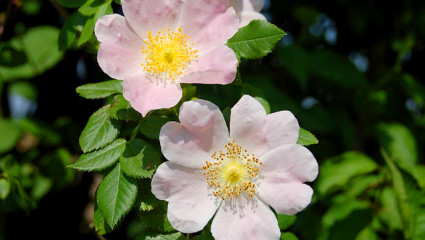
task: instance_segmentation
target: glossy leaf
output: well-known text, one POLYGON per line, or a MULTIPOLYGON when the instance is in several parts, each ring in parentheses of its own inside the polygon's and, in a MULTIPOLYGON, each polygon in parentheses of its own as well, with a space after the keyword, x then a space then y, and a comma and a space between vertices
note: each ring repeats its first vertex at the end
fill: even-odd
POLYGON ((268 22, 260 20, 253 20, 246 26, 240 29, 233 37, 228 40, 227 45, 234 50, 237 55, 242 58, 251 59, 255 59, 260 58, 265 56, 272 51, 275 45, 286 33, 274 25, 268 22))
POLYGON ((103 149, 86 154, 82 154, 77 162, 72 164, 68 166, 79 170, 86 171, 99 171, 107 168, 111 166, 118 161, 125 149, 126 143, 126 139, 117 139, 109 145, 103 149))
POLYGON ((115 227, 119 220, 123 218, 131 209, 135 201, 137 194, 137 185, 133 181, 122 174, 119 162, 114 169, 106 175, 100 184, 97 191, 96 198, 98 206, 103 216, 111 227, 115 227))
POLYGON ((112 231, 112 229, 108 224, 102 214, 98 207, 98 205, 96 201, 95 200, 94 207, 94 211, 93 220, 96 232, 100 235, 103 235, 112 231))
POLYGON ((105 98, 115 94, 120 94, 123 90, 122 81, 118 80, 111 80, 109 81, 108 81, 97 83, 83 85, 77 88, 76 91, 80 96, 89 99, 94 99, 105 98))
POLYGON ((318 139, 310 132, 302 128, 300 128, 299 136, 297 144, 304 145, 302 146, 307 146, 320 143, 319 142, 318 139))
POLYGON ((132 108, 130 104, 123 96, 123 95, 120 94, 115 96, 108 111, 109 115, 114 119, 128 121, 141 121, 142 117, 141 114, 136 111, 132 108))
POLYGON ((120 160, 123 172, 127 175, 131 177, 138 178, 151 178, 153 174, 161 162, 161 155, 153 146, 146 142, 140 139, 135 139, 128 143, 127 142, 126 148, 120 160))
POLYGON ((100 17, 105 15, 108 14, 112 14, 113 12, 110 2, 111 1, 108 1, 104 4, 99 6, 94 16, 88 18, 83 27, 81 31, 81 34, 79 39, 78 40, 78 46, 80 46, 85 43, 87 42, 93 37, 94 33, 94 29, 96 22, 100 17))
POLYGON ((90 117, 88 122, 81 134, 79 141, 81 147, 84 152, 88 152, 97 149, 101 148, 112 142, 117 136, 119 131, 119 124, 116 122, 110 119, 109 115, 107 112, 109 105, 106 105, 97 111, 90 117))

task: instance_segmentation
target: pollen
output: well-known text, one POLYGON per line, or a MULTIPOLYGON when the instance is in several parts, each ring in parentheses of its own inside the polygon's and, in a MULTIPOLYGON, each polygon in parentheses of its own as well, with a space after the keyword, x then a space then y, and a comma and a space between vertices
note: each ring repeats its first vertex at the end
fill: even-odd
POLYGON ((232 141, 225 145, 225 151, 214 152, 211 157, 211 161, 206 161, 206 165, 203 168, 205 177, 210 188, 213 189, 213 195, 219 198, 232 200, 241 196, 246 196, 252 199, 256 191, 256 187, 259 180, 259 172, 262 165, 258 158, 256 158, 254 154, 250 154, 247 150, 232 141))
POLYGON ((142 48, 142 52, 144 56, 144 61, 141 65, 148 74, 156 79, 163 80, 169 80, 174 81, 179 77, 188 71, 188 67, 194 60, 198 58, 198 50, 194 49, 194 44, 190 42, 190 36, 183 33, 181 28, 178 28, 175 32, 170 29, 165 29, 158 31, 154 37, 151 31, 148 32, 148 37, 143 41, 144 45, 142 48))

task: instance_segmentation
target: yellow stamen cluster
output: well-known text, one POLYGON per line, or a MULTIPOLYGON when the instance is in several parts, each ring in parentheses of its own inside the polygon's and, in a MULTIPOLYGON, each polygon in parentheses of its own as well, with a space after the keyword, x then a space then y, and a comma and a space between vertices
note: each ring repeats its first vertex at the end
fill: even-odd
POLYGON ((224 200, 237 198, 243 194, 252 198, 256 191, 256 181, 258 180, 259 172, 259 168, 262 164, 253 154, 249 154, 248 151, 232 141, 225 145, 226 152, 220 151, 215 153, 211 156, 212 161, 206 161, 206 165, 203 167, 208 185, 213 189, 213 196, 222 198, 224 200))
POLYGON ((147 38, 144 42, 145 46, 142 47, 142 52, 145 56, 145 62, 141 64, 144 70, 155 78, 162 80, 175 80, 187 70, 188 66, 194 59, 198 58, 198 50, 193 49, 193 43, 189 43, 190 36, 183 33, 181 27, 176 31, 172 31, 170 29, 159 31, 154 37, 149 30, 147 38))

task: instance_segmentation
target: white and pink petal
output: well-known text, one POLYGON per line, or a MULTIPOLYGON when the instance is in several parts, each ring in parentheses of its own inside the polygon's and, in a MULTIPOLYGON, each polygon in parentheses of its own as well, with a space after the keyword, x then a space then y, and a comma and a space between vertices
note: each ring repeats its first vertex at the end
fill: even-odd
POLYGON ((230 137, 249 151, 254 153, 258 157, 267 152, 279 146, 286 144, 294 144, 297 142, 299 131, 299 126, 297 121, 293 114, 288 111, 283 111, 277 112, 267 115, 264 108, 257 100, 250 96, 244 95, 239 101, 231 110, 230 129, 230 137))
POLYGON ((189 73, 181 78, 180 82, 184 83, 217 84, 229 84, 233 82, 236 77, 238 60, 233 50, 228 47, 224 45, 219 45, 208 50, 200 53, 198 58, 191 64, 189 73))
POLYGON ((169 162, 167 162, 160 165, 152 179, 152 193, 159 199, 169 201, 167 216, 172 226, 177 230, 186 233, 192 233, 202 230, 215 213, 220 203, 215 200, 213 196, 209 192, 202 170, 183 167, 169 162))
POLYGON ((142 71, 141 64, 143 60, 143 57, 141 53, 142 49, 142 41, 126 22, 125 18, 117 14, 102 16, 96 23, 95 30, 95 34, 98 40, 101 42, 97 56, 98 62, 102 70, 112 78, 123 80, 127 76, 131 74, 135 74, 142 71))
POLYGON ((243 203, 238 204, 238 206, 225 206, 224 202, 217 212, 217 213, 212 222, 211 231, 214 238, 218 240, 226 240, 230 239, 235 240, 275 240, 279 239, 281 234, 276 217, 269 207, 260 200, 254 198, 249 204, 243 203))
POLYGON ((239 20, 234 9, 228 6, 227 1, 219 0, 185 0, 185 3, 182 9, 179 21, 178 26, 182 28, 184 33, 188 34, 200 52, 207 50, 211 47, 218 45, 222 45, 238 31, 239 20))
POLYGON ((223 116, 219 108, 210 102, 203 100, 196 100, 183 103, 180 109, 179 119, 181 123, 174 122, 170 122, 164 125, 160 132, 160 141, 162 153, 170 161, 183 166, 200 169, 205 165, 205 161, 208 161, 215 150, 223 148, 229 140, 228 130, 223 116))
POLYGON ((140 73, 129 76, 126 77, 123 84, 123 93, 124 97, 128 100, 133 108, 139 112, 144 116, 150 111, 155 109, 168 108, 175 106, 178 103, 182 96, 182 90, 179 84, 165 82, 161 82, 155 79, 151 79, 143 73, 140 73))
POLYGON ((153 34, 165 28, 166 29, 171 28, 173 29, 177 27, 176 24, 180 16, 181 9, 184 4, 185 0, 122 0, 122 7, 125 17, 133 29, 141 38, 145 38, 150 30, 153 34))

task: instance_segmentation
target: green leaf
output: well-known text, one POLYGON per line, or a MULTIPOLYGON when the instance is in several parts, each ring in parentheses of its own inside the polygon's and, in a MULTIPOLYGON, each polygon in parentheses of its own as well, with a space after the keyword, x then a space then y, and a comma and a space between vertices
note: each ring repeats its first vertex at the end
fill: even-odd
POLYGON ((80 7, 86 0, 57 0, 59 4, 60 4, 65 7, 72 8, 80 7))
POLYGON ((133 181, 122 174, 119 162, 114 169, 106 175, 100 184, 97 191, 96 197, 98 206, 102 214, 108 223, 112 228, 115 227, 119 220, 123 217, 129 212, 133 205, 135 201, 137 194, 137 185, 133 181))
POLYGON ((313 134, 306 130, 302 128, 300 128, 299 136, 297 144, 304 145, 302 146, 307 146, 315 144, 318 144, 319 141, 318 140, 313 134))
POLYGON ((158 214, 150 212, 147 212, 150 214, 143 215, 141 216, 141 220, 147 229, 157 232, 170 232, 175 231, 168 220, 167 215, 168 214, 161 214, 163 213, 158 214))
POLYGON ((68 166, 79 170, 86 171, 98 171, 103 170, 113 165, 118 160, 125 149, 126 143, 126 139, 117 139, 112 143, 101 150, 81 155, 79 160, 75 163, 68 166))
POLYGON ((0 199, 2 200, 6 199, 10 192, 10 187, 11 189, 10 182, 9 180, 4 178, 0 178, 0 199))
POLYGON ((90 16, 96 14, 103 5, 110 5, 112 1, 113 0, 87 0, 78 10, 80 13, 86 16, 90 16))
POLYGON ((140 139, 135 139, 128 143, 127 142, 126 148, 120 160, 122 167, 122 171, 127 175, 131 177, 138 178, 151 178, 158 166, 161 162, 161 154, 157 151, 155 147, 144 141, 140 139))
POLYGON ((80 13, 79 12, 75 12, 68 18, 64 24, 64 25, 60 32, 59 37, 59 47, 61 51, 73 47, 75 44, 77 36, 82 30, 86 22, 88 17, 84 16, 80 13))
POLYGON ((285 230, 289 228, 296 220, 296 215, 289 215, 277 214, 277 217, 280 230, 285 230))
POLYGON ((142 117, 141 114, 136 111, 132 108, 130 104, 123 96, 124 95, 118 94, 120 95, 115 96, 108 111, 109 115, 114 119, 128 121, 141 121, 142 117))
POLYGON ((156 207, 161 204, 160 200, 157 199, 153 194, 151 190, 151 180, 149 179, 141 179, 143 180, 139 180, 139 190, 138 195, 136 201, 136 207, 141 211, 147 212, 151 211, 156 207))
POLYGON ((146 117, 142 123, 139 129, 140 129, 141 133, 149 138, 154 140, 158 140, 159 138, 159 133, 163 125, 169 121, 169 119, 168 118, 152 115, 147 117, 146 117))
POLYGON ((103 235, 112 231, 112 229, 108 224, 102 214, 98 207, 97 201, 95 201, 94 206, 94 213, 93 220, 96 232, 100 235, 103 235))
POLYGON ((112 80, 103 82, 98 83, 90 84, 83 85, 77 88, 76 91, 80 96, 89 99, 94 99, 105 98, 115 94, 121 94, 123 90, 122 81, 118 80, 112 80))
POLYGON ((386 187, 381 191, 379 199, 380 199, 381 208, 377 215, 381 221, 385 223, 386 227, 393 231, 394 230, 402 230, 402 225, 401 216, 398 209, 397 198, 395 192, 392 188, 388 187, 386 187))
POLYGON ((290 232, 285 232, 284 234, 283 232, 280 239, 283 240, 298 240, 298 239, 296 235, 290 232))
POLYGON ((325 161, 324 162, 321 167, 320 174, 317 184, 317 188, 318 192, 322 194, 326 194, 334 188, 340 188, 345 187, 350 179, 354 177, 375 171, 377 168, 377 164, 370 158, 368 156, 358 152, 347 152, 341 155, 325 161))
POLYGON ((358 234, 354 240, 380 240, 379 236, 373 231, 371 227, 366 227, 358 234))
POLYGON ((3 119, 0 118, 0 133, 4 137, 0 137, 0 154, 7 152, 13 149, 16 144, 19 140, 22 132, 20 127, 18 126, 13 122, 9 120, 3 119))
POLYGON ((411 231, 412 223, 411 225, 412 213, 412 209, 410 205, 402 174, 394 163, 393 159, 389 156, 385 150, 381 150, 381 153, 390 171, 392 178, 393 187, 396 194, 397 200, 402 221, 403 227, 403 231, 405 239, 411 239, 411 231))
POLYGON ((417 152, 418 152, 415 138, 408 128, 403 125, 396 123, 381 123, 377 125, 378 134, 377 136, 380 144, 389 154, 397 164, 399 167, 413 175, 417 166, 418 158, 417 152))
POLYGON ((178 232, 176 233, 166 234, 150 232, 144 232, 144 233, 136 238, 136 240, 185 240, 185 236, 178 232))
POLYGON ((272 51, 275 45, 286 33, 274 25, 268 22, 260 20, 253 20, 246 26, 240 29, 232 38, 228 40, 227 45, 234 50, 236 54, 242 58, 251 59, 257 59, 265 56, 272 51))
POLYGON ((259 101, 264 108, 267 114, 270 114, 271 110, 270 108, 270 104, 264 99, 260 97, 253 97, 258 101, 259 101))
POLYGON ((328 227, 328 228, 333 226, 336 222, 341 221, 345 219, 352 213, 356 210, 368 209, 368 205, 364 202, 361 202, 355 199, 352 199, 346 196, 343 196, 338 199, 340 201, 334 202, 331 206, 322 217, 322 222, 324 226, 328 227))
POLYGON ((415 226, 413 234, 413 239, 416 240, 421 240, 425 239, 425 209, 423 208, 422 208, 414 215, 416 215, 415 222, 415 226))
POLYGON ((63 53, 59 51, 58 44, 59 29, 51 26, 38 26, 28 30, 24 35, 15 37, 8 43, 17 51, 24 52, 28 60, 25 64, 9 67, 0 65, 0 80, 7 81, 19 79, 30 78, 41 74, 55 65, 62 59, 63 53))
POLYGON ((109 1, 99 7, 93 17, 89 17, 84 25, 83 29, 82 29, 80 37, 78 41, 78 46, 80 46, 85 43, 89 41, 93 36, 95 24, 100 17, 105 15, 108 14, 112 14, 113 12, 110 2, 111 1, 109 1))
POLYGON ((106 105, 97 111, 90 117, 88 122, 81 134, 79 141, 81 147, 84 152, 88 152, 97 149, 101 148, 112 142, 117 136, 119 131, 119 123, 111 120, 107 111, 110 105, 106 105))

